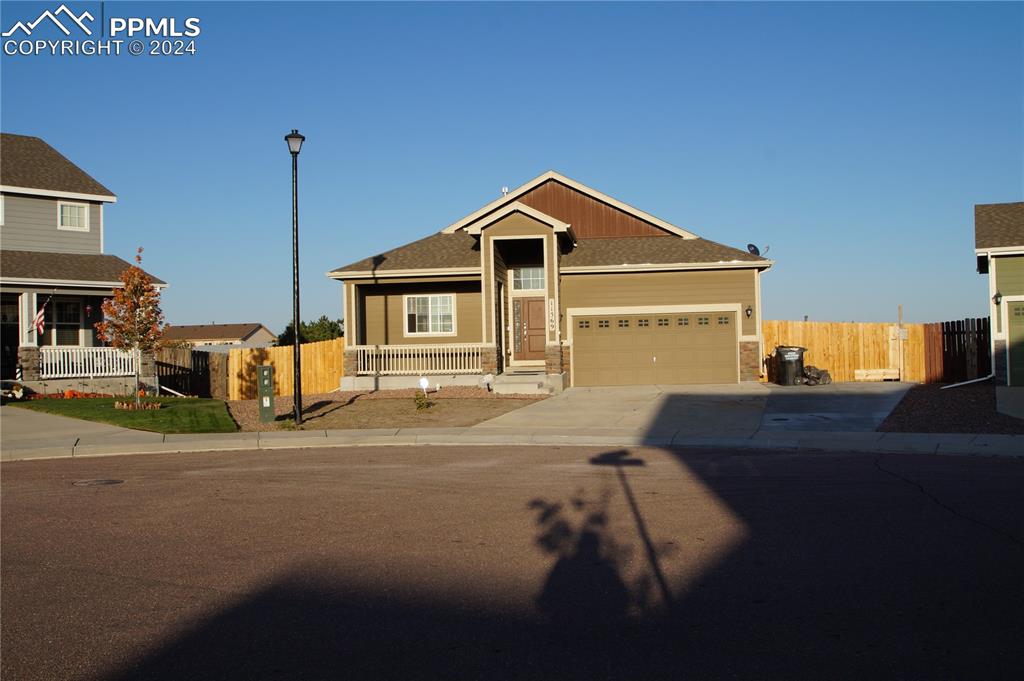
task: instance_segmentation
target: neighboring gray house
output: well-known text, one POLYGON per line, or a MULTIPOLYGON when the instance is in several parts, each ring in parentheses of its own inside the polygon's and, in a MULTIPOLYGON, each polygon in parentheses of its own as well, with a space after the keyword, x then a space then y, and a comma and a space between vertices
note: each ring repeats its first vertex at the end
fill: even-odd
MULTIPOLYGON (((120 286, 119 275, 131 265, 120 257, 104 254, 104 205, 117 202, 114 194, 40 138, 4 133, 0 135, 0 308, 2 323, 2 379, 16 379, 34 388, 37 381, 47 381, 47 390, 83 386, 82 379, 105 379, 134 373, 134 362, 112 348, 100 347, 93 325, 102 320, 101 302, 120 286), (45 332, 38 336, 30 324, 45 303, 45 332)), ((166 286, 164 281, 151 277, 158 287, 166 286)))

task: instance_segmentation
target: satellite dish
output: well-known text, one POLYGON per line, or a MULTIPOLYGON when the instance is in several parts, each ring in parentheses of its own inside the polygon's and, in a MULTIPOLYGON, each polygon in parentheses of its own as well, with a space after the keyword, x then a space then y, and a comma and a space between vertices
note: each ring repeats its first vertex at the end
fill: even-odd
POLYGON ((749 253, 755 256, 760 256, 760 251, 758 247, 751 243, 747 243, 747 249, 749 253))

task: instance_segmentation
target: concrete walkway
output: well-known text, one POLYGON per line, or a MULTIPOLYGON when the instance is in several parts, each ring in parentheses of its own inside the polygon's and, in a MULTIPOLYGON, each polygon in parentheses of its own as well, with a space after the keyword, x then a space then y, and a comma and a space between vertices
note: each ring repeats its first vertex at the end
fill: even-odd
POLYGON ((895 452, 1024 457, 1024 435, 925 434, 829 431, 774 431, 770 430, 736 431, 712 434, 686 429, 651 431, 621 422, 599 427, 554 429, 546 427, 492 426, 493 421, 466 428, 418 428, 402 429, 281 431, 261 433, 166 435, 119 428, 4 406, 0 411, 0 461, 68 457, 82 457, 148 453, 165 453, 379 445, 445 445, 634 446, 697 447, 765 450, 895 452))

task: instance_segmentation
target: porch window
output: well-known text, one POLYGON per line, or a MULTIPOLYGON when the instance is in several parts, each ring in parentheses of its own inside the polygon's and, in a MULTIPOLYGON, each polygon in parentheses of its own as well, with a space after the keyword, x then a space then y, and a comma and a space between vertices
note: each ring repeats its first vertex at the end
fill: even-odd
POLYGON ((89 231, 89 225, 88 204, 83 204, 69 203, 59 202, 59 229, 75 231, 89 231))
POLYGON ((454 294, 437 294, 439 295, 406 296, 406 335, 428 334, 433 335, 455 335, 454 294))
POLYGON ((45 316, 46 329, 42 345, 79 346, 80 342, 79 332, 81 325, 82 306, 79 301, 54 301, 47 305, 45 316))
POLYGON ((544 267, 522 267, 513 270, 513 290, 543 290, 545 287, 544 272, 544 267))

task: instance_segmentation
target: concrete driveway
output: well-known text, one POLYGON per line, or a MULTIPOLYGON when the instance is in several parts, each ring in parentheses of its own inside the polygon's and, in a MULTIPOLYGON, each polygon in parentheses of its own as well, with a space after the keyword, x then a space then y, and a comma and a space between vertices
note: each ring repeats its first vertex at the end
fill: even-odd
POLYGON ((826 431, 873 432, 896 405, 911 385, 898 383, 852 383, 823 386, 782 386, 750 383, 723 385, 691 386, 631 386, 569 389, 561 394, 479 424, 476 428, 498 428, 560 431, 569 434, 596 434, 613 429, 634 428, 637 434, 650 437, 723 436, 747 437, 758 431, 826 431))

